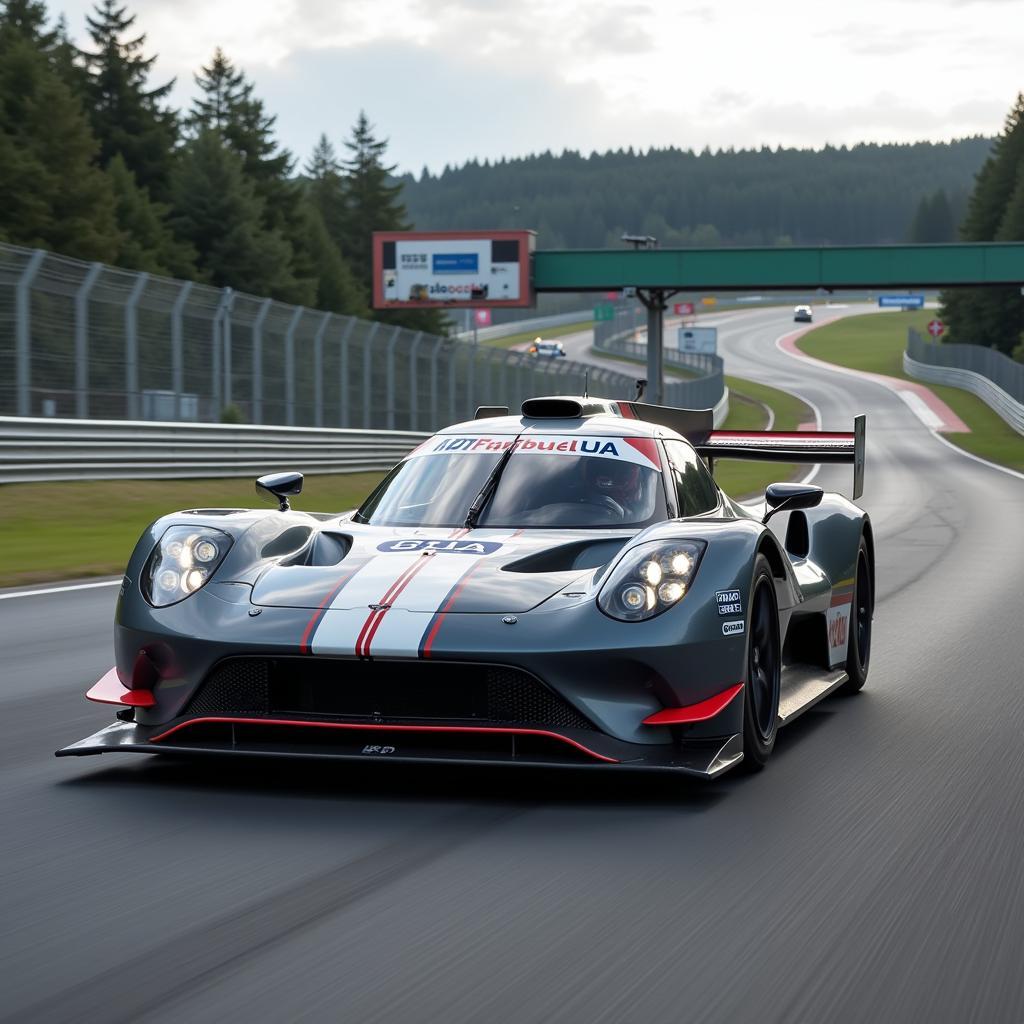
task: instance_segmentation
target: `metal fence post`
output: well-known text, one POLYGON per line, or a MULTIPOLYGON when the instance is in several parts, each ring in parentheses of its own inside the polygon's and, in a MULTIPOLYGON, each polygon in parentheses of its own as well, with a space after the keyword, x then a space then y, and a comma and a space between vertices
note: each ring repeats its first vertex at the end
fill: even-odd
POLYGON ((32 254, 17 284, 15 302, 16 366, 17 412, 19 416, 31 416, 31 339, 30 335, 31 309, 30 287, 45 257, 45 251, 37 249, 32 254))
POLYGON ((380 326, 380 321, 374 321, 364 340, 363 387, 363 427, 368 429, 371 424, 372 375, 371 370, 371 347, 372 341, 380 326))
POLYGON ((417 351, 423 336, 423 331, 417 331, 411 344, 409 356, 409 370, 410 376, 409 380, 410 390, 409 419, 409 429, 414 431, 417 429, 418 411, 417 351))
POLYGON ((149 274, 143 271, 138 276, 128 298, 124 312, 125 340, 125 378, 127 419, 139 420, 138 344, 137 335, 137 304, 148 282, 149 274))
POLYGON ((297 306, 287 328, 285 339, 285 387, 286 425, 294 425, 295 417, 294 334, 304 311, 304 307, 297 306))
POLYGON ((103 268, 101 263, 93 262, 85 278, 75 294, 75 417, 87 419, 89 404, 88 327, 88 297, 103 268))
POLYGON ((386 397, 387 419, 387 430, 395 430, 395 365, 394 350, 402 329, 399 325, 395 327, 388 342, 386 361, 386 397))
POLYGON ((349 315, 347 324, 340 339, 339 378, 339 421, 338 426, 343 428, 348 426, 348 341, 357 321, 355 317, 349 315))
POLYGON ((314 422, 317 427, 323 427, 323 341, 332 313, 325 312, 314 338, 314 422))
POLYGON ((430 387, 431 415, 429 429, 433 430, 437 428, 439 418, 438 399, 438 369, 437 364, 441 348, 444 342, 444 338, 436 337, 434 349, 431 354, 430 387))
POLYGON ((457 418, 456 407, 456 366, 458 349, 453 341, 449 352, 448 373, 448 403, 449 407, 448 420, 449 423, 455 422, 457 418))
POLYGON ((267 298, 261 304, 253 323, 252 334, 252 382, 251 386, 252 396, 250 415, 253 423, 257 424, 262 423, 263 415, 263 326, 272 304, 274 300, 267 298))
MULTIPOLYGON (((468 355, 468 369, 466 383, 466 417, 470 418, 475 411, 476 406, 472 403, 476 390, 476 362, 478 357, 479 349, 476 339, 474 340, 468 355)), ((476 334, 474 330, 474 339, 476 334)))
POLYGON ((230 299, 229 289, 225 289, 222 294, 212 321, 211 332, 212 355, 213 411, 213 422, 219 421, 222 409, 223 386, 222 371, 222 357, 223 351, 221 337, 221 327, 224 310, 230 299))
POLYGON ((223 367, 224 375, 223 401, 225 406, 231 405, 233 397, 232 392, 232 357, 231 314, 233 309, 234 291, 228 286, 225 290, 227 297, 227 302, 225 306, 222 322, 222 337, 224 348, 224 363, 223 367))
POLYGON ((175 394, 176 419, 182 419, 182 396, 184 389, 184 363, 182 318, 184 306, 195 283, 189 281, 184 283, 172 306, 171 320, 172 389, 175 394))

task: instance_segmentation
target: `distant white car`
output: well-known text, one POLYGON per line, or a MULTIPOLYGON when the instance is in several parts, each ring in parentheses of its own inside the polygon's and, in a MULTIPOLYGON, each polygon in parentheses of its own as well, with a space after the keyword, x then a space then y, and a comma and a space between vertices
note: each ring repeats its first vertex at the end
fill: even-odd
POLYGON ((565 357, 566 353, 561 342, 554 341, 544 341, 537 337, 528 350, 532 356, 550 358, 565 357))
POLYGON ((813 322, 813 312, 811 307, 807 305, 799 305, 794 308, 794 322, 813 322))

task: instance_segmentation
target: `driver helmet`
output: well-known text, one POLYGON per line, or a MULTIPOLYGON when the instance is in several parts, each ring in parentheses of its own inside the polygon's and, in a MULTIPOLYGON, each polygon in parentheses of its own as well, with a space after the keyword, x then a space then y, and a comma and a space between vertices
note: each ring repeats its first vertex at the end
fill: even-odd
POLYGON ((638 465, 628 462, 618 462, 608 458, 587 458, 585 462, 586 468, 586 481, 591 493, 607 495, 624 508, 634 507, 641 497, 641 486, 642 482, 641 469, 638 465))

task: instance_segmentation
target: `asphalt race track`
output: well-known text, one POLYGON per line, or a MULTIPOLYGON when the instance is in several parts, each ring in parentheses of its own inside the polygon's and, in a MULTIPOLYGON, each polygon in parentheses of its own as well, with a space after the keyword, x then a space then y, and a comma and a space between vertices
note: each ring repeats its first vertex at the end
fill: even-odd
MULTIPOLYGON (((81 692, 110 666, 113 587, 0 600, 3 660, 0 798, 3 927, 1 1020, 27 1022, 236 1021, 466 1022, 859 1021, 1024 1021, 1024 480, 972 461, 938 442, 899 398, 879 385, 800 363, 773 345, 793 325, 787 310, 750 310, 719 321, 728 371, 798 392, 820 407, 824 428, 847 429, 855 412, 868 412, 867 506, 875 523, 879 574, 871 675, 862 695, 827 700, 781 735, 772 764, 757 776, 730 775, 712 784, 590 771, 550 773, 344 766, 272 761, 176 761, 130 755, 56 760, 52 751, 109 721, 109 711, 85 703, 81 692)), ((822 469, 815 481, 850 493, 850 467, 822 469)))

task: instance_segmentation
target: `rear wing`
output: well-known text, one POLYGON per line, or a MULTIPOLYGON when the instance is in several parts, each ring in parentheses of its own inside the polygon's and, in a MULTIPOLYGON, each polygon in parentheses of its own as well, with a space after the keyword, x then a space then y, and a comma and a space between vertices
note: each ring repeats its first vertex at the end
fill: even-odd
POLYGON ((802 431, 798 432, 762 431, 739 432, 735 431, 711 431, 702 437, 689 437, 697 452, 712 464, 714 459, 725 458, 748 460, 827 464, 840 463, 852 463, 854 467, 853 499, 859 498, 863 492, 865 460, 866 418, 863 414, 855 417, 853 432, 802 431))

